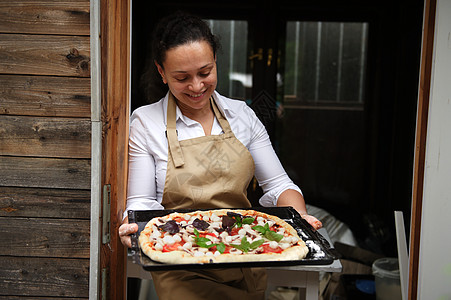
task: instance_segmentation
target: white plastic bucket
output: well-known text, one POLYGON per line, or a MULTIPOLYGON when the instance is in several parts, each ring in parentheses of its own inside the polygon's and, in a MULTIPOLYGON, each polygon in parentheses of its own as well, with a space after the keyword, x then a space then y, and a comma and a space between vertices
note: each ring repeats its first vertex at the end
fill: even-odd
POLYGON ((372 268, 373 274, 375 277, 376 300, 402 300, 401 288, 400 283, 400 276, 399 263, 397 258, 381 258, 373 262, 372 268))

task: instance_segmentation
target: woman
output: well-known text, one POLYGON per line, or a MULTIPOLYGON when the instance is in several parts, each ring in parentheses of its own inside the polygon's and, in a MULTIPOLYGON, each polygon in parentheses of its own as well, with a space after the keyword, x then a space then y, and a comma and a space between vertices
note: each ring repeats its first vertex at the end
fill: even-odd
MULTIPOLYGON (((216 59, 218 43, 208 27, 200 18, 179 13, 162 20, 156 30, 153 42, 154 62, 163 82, 168 85, 169 91, 165 97, 156 103, 138 108, 131 117, 129 149, 129 172, 127 209, 141 210, 158 209, 251 207, 245 192, 254 174, 265 193, 259 201, 264 206, 292 206, 308 221, 317 228, 322 225, 317 219, 307 214, 304 200, 300 190, 288 177, 272 148, 267 132, 252 110, 242 101, 228 99, 215 92, 217 82, 216 59)), ((266 286, 266 275, 263 269, 239 269, 153 272, 152 276, 160 299, 204 299, 241 297, 263 299, 266 286)), ((137 226, 125 220, 119 229, 119 234, 124 245, 130 247, 130 234, 137 231, 137 226)))

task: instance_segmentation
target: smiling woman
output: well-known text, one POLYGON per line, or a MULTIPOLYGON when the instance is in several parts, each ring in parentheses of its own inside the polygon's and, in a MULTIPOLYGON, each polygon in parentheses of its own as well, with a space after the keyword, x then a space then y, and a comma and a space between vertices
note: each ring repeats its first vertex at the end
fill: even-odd
MULTIPOLYGON (((168 93, 157 102, 137 109, 131 117, 129 149, 129 168, 127 210, 170 209, 235 208, 252 207, 247 195, 247 188, 254 174, 264 191, 259 203, 264 206, 292 206, 314 226, 320 227, 321 223, 315 218, 307 215, 305 204, 301 191, 290 179, 277 158, 265 128, 252 109, 243 101, 227 98, 215 91, 217 83, 216 56, 218 45, 207 24, 197 17, 181 13, 177 13, 162 20, 153 37, 153 61, 162 81, 169 89, 168 93)), ((234 270, 168 271, 151 273, 158 294, 161 299, 173 299, 182 297, 186 299, 202 299, 201 294, 205 299, 220 298, 250 298, 263 299, 266 287, 266 273, 264 269, 243 268, 234 270)), ((137 230, 136 224, 129 224, 126 219, 118 232, 124 245, 130 246, 130 233, 137 230)))
MULTIPOLYGON (((261 113, 269 125, 267 129, 270 133, 276 131, 271 138, 286 169, 295 182, 301 184, 309 203, 333 212, 336 217, 346 222, 357 235, 360 241, 367 241, 368 228, 364 222, 370 212, 392 222, 392 208, 402 209, 408 216, 410 209, 412 160, 418 77, 418 67, 424 2, 415 0, 406 7, 404 2, 381 1, 370 5, 347 0, 337 3, 317 4, 269 0, 264 3, 232 0, 216 5, 209 5, 204 1, 165 1, 134 1, 133 5, 132 108, 155 102, 165 96, 147 97, 147 91, 137 86, 144 69, 144 58, 147 54, 146 43, 151 40, 148 34, 162 16, 179 9, 194 12, 209 20, 210 27, 220 36, 224 51, 217 53, 218 85, 216 91, 237 99, 245 100, 258 112, 260 102, 262 106, 261 113), (307 96, 317 90, 319 103, 327 99, 321 94, 332 91, 339 104, 348 98, 342 96, 345 89, 344 82, 323 77, 328 74, 345 79, 344 66, 363 60, 348 57, 347 51, 360 49, 347 42, 347 29, 355 32, 351 23, 368 23, 367 67, 362 88, 364 103, 359 110, 354 106, 337 109, 338 105, 326 106, 293 107, 291 102, 309 98, 288 98, 288 96, 307 96), (302 62, 309 63, 320 76, 304 76, 315 84, 305 85, 308 89, 301 94, 299 81, 289 82, 286 73, 293 71, 292 79, 303 75, 294 68, 302 62), (236 86, 223 79, 229 75, 233 71, 241 73, 241 82, 249 82, 246 97, 234 92, 236 86), (217 20, 244 22, 247 30, 238 30, 242 35, 230 24, 228 32, 217 24, 217 20), (303 46, 319 59, 310 60, 302 54, 303 46), (286 86, 277 86, 277 91, 285 92, 285 98, 280 98, 274 87, 275 79, 286 86), (314 61, 330 62, 330 66, 314 68, 314 61), (326 44, 333 44, 338 51, 326 51, 326 44), (281 116, 288 122, 277 122, 273 131, 271 125, 281 116), (236 52, 246 41, 249 46, 236 52), (242 69, 236 69, 238 57, 242 69), (285 135, 283 140, 278 138, 280 131, 285 135), (339 27, 328 27, 331 22, 339 27), (226 42, 230 35, 230 42, 230 48, 226 42), (290 55, 293 63, 285 58, 290 55), (271 49, 272 62, 269 58, 271 49)), ((201 126, 182 115, 180 121, 205 134, 201 126)), ((160 85, 164 85, 152 59, 151 64, 160 85)), ((247 194, 256 204, 261 195, 258 189, 254 196, 247 194)), ((143 180, 135 184, 149 185, 149 181, 143 180)), ((190 138, 179 129, 178 135, 190 138)), ((164 182, 156 184, 161 190, 164 186, 164 182)), ((356 70, 349 73, 354 76, 360 73, 356 70)), ((360 80, 351 80, 357 86, 360 80)), ((360 89, 352 88, 355 94, 360 89)), ((386 243, 383 248, 390 251, 386 243)), ((148 83, 142 88, 151 87, 148 83)))

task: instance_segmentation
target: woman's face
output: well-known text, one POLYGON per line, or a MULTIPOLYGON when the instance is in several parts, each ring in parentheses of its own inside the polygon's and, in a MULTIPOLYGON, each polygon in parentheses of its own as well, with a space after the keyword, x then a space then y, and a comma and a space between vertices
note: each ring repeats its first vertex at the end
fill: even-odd
POLYGON ((166 52, 166 57, 162 67, 156 63, 156 65, 164 83, 168 85, 169 89, 178 101, 178 105, 184 113, 194 114, 199 111, 206 108, 209 109, 210 104, 209 100, 217 85, 217 81, 216 60, 211 47, 206 41, 199 41, 181 45, 166 52))

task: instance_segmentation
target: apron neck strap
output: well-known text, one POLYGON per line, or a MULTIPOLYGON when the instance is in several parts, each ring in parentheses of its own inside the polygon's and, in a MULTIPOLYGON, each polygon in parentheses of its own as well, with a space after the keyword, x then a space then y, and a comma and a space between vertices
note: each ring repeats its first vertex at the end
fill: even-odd
MULTIPOLYGON (((168 141, 168 150, 170 151, 175 167, 180 167, 184 165, 184 159, 182 150, 177 136, 176 123, 176 102, 174 96, 169 92, 168 100, 167 119, 166 134, 168 141)), ((233 132, 228 122, 219 110, 212 96, 210 99, 211 105, 213 109, 214 114, 218 121, 225 134, 229 134, 233 132)))
POLYGON ((211 101, 211 105, 213 109, 214 114, 218 121, 225 134, 231 133, 232 131, 230 126, 228 122, 219 110, 214 100, 213 96, 211 96, 210 101, 211 101))
POLYGON ((176 168, 180 167, 184 165, 184 159, 183 155, 177 135, 176 124, 176 103, 173 95, 169 92, 168 102, 167 117, 166 135, 168 140, 168 155, 170 151, 174 164, 176 168))

